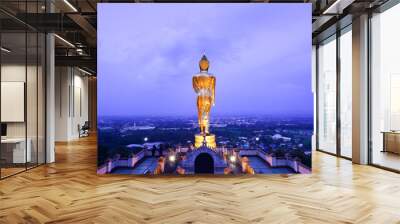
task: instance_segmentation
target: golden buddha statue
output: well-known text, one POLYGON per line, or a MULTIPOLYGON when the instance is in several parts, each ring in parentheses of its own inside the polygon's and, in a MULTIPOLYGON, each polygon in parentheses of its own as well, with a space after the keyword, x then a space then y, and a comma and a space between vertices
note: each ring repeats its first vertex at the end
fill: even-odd
POLYGON ((193 76, 193 87, 197 95, 198 122, 200 129, 200 134, 195 136, 195 146, 196 148, 200 147, 204 145, 212 149, 216 148, 215 135, 209 133, 209 115, 211 107, 215 105, 215 89, 216 77, 208 73, 209 62, 205 55, 203 55, 199 63, 200 73, 193 76))

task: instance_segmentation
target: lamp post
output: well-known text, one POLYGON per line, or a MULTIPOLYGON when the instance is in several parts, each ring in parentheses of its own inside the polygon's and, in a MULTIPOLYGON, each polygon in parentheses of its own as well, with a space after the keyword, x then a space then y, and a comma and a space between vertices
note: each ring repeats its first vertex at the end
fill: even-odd
POLYGON ((236 156, 235 155, 231 155, 230 158, 229 158, 231 163, 235 163, 236 161, 236 156))
POLYGON ((171 154, 171 156, 170 154, 168 158, 171 163, 174 163, 176 160, 176 156, 173 154, 171 154))

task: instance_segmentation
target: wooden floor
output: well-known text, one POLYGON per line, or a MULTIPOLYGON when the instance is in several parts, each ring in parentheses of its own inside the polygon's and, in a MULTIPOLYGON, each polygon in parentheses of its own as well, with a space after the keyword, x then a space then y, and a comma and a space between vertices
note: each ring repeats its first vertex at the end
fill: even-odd
POLYGON ((373 156, 373 160, 374 164, 380 165, 386 167, 397 170, 400 170, 400 155, 398 154, 393 153, 389 152, 383 152, 376 150, 375 149, 373 156))
POLYGON ((26 170, 25 167, 21 168, 16 168, 10 167, 12 168, 6 167, 8 168, 0 168, 1 169, 1 173, 2 177, 5 177, 10 176, 17 173, 22 172, 26 170))
POLYGON ((126 176, 96 176, 96 142, 93 137, 67 144, 58 144, 55 164, 40 167, 0 181, 0 223, 165 223, 321 223, 400 223, 400 175, 368 166, 353 165, 348 161, 318 152, 314 152, 313 161, 314 167, 312 175, 219 177, 169 177, 157 178, 126 176))

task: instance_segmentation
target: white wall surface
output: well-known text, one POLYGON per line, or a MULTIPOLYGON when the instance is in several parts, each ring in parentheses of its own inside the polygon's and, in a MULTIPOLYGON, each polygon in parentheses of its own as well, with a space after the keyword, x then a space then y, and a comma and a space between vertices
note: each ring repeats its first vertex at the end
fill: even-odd
POLYGON ((24 122, 25 118, 24 117, 25 112, 24 108, 25 96, 25 82, 6 82, 2 81, 1 84, 1 122, 24 122))
POLYGON ((1 107, 2 121, 7 124, 7 138, 25 138, 25 135, 29 140, 28 147, 31 148, 32 162, 36 162, 43 163, 45 158, 44 154, 45 146, 45 142, 44 138, 45 132, 44 128, 45 124, 44 115, 45 98, 44 93, 44 76, 41 66, 31 65, 25 66, 25 64, 11 63, 13 64, 3 64, 1 67, 1 107), (26 100, 25 97, 25 90, 26 92, 26 100), (26 121, 25 118, 25 111, 26 113, 26 121))
POLYGON ((55 141, 67 141, 79 138, 78 125, 83 125, 85 121, 88 121, 88 78, 81 72, 78 69, 70 67, 56 67, 55 102, 56 130, 55 141))

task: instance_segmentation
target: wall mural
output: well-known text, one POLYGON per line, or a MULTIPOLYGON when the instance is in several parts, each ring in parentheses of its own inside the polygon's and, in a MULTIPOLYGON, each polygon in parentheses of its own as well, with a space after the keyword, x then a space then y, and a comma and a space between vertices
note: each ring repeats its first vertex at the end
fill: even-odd
POLYGON ((210 174, 224 175, 247 174, 307 174, 311 172, 311 150, 313 130, 313 100, 311 74, 311 4, 130 4, 115 4, 105 3, 98 6, 98 174, 175 175, 210 174))

